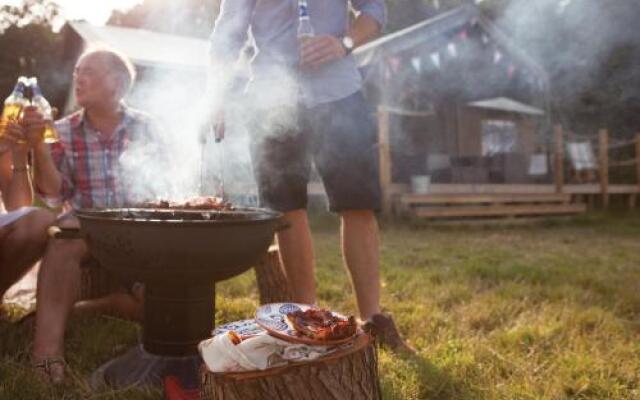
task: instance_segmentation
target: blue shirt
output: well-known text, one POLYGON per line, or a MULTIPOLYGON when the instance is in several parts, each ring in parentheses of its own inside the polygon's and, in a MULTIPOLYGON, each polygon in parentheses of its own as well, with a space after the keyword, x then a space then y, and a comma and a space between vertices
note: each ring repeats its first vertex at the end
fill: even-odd
MULTIPOLYGON (((250 35, 253 39, 257 52, 251 61, 252 79, 247 90, 253 99, 259 96, 261 103, 272 105, 289 101, 301 92, 305 105, 310 106, 335 101, 346 97, 361 89, 362 81, 352 54, 343 58, 312 69, 299 69, 299 47, 297 39, 298 13, 298 0, 222 0, 220 12, 210 38, 212 59, 217 62, 230 63, 235 61, 250 35)), ((308 0, 310 20, 316 35, 328 34, 339 37, 346 35, 349 22, 349 2, 356 12, 365 14, 375 19, 383 26, 386 18, 384 0, 308 0)))

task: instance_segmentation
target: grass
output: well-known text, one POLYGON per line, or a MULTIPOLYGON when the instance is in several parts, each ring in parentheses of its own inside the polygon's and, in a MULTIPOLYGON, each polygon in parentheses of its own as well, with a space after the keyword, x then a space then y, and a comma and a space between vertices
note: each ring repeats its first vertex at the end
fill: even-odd
MULTIPOLYGON (((384 308, 393 313, 403 333, 419 351, 418 357, 398 358, 384 351, 380 353, 379 363, 384 399, 640 399, 640 214, 591 214, 577 219, 510 226, 452 226, 424 224, 391 224, 383 226, 382 276, 384 308)), ((35 381, 28 367, 28 354, 31 336, 24 326, 0 325, 0 399, 75 398, 110 399, 153 399, 162 397, 158 392, 134 390, 116 392, 107 390, 93 393, 82 383, 54 391, 35 381)), ((136 341, 138 333, 136 325, 108 318, 88 318, 72 322, 67 341, 69 363, 80 379, 101 363, 120 353, 136 341)), ((335 218, 314 219, 320 303, 348 313, 355 313, 355 305, 348 279, 342 268, 335 218)), ((217 285, 217 323, 251 316, 258 302, 253 273, 248 273, 217 285)))

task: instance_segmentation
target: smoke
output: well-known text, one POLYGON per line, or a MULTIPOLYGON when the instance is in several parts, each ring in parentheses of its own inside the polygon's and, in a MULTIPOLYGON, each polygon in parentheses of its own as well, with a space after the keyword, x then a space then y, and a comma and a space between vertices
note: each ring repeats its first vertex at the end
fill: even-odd
POLYGON ((508 33, 518 46, 538 61, 549 74, 552 85, 553 100, 558 108, 579 108, 591 114, 601 112, 603 107, 616 107, 631 99, 640 97, 637 86, 629 83, 639 81, 638 71, 640 34, 636 28, 640 10, 640 2, 633 0, 604 1, 600 0, 513 0, 497 23, 508 33))
POLYGON ((128 102, 136 108, 151 114, 157 122, 156 134, 151 143, 131 143, 121 159, 121 166, 128 186, 134 188, 140 200, 166 199, 180 201, 198 195, 224 196, 235 204, 242 206, 256 206, 257 196, 249 148, 251 136, 261 134, 275 135, 292 130, 296 123, 295 106, 298 100, 296 83, 290 72, 284 69, 272 70, 271 78, 252 83, 250 93, 243 93, 249 76, 246 59, 241 59, 238 65, 223 67, 206 76, 205 70, 191 70, 147 69, 140 73, 133 93, 128 102), (221 106, 224 111, 225 119, 225 139, 218 144, 210 127, 211 112, 221 106))

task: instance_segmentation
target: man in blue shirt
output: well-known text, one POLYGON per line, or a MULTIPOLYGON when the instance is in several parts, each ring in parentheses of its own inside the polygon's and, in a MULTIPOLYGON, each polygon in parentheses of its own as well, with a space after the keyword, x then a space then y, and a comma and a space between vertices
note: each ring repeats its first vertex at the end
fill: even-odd
POLYGON ((242 99, 243 116, 251 137, 251 151, 261 204, 284 213, 292 227, 277 234, 281 257, 295 302, 316 303, 313 248, 306 210, 307 202, 307 186, 312 160, 322 178, 332 211, 340 214, 343 256, 352 279, 362 320, 376 333, 382 343, 397 351, 412 351, 400 337, 390 316, 380 311, 379 246, 378 230, 375 213, 380 207, 376 128, 368 105, 361 91, 361 78, 351 51, 379 34, 385 22, 384 0, 222 0, 220 13, 211 36, 211 71, 208 82, 211 106, 218 118, 217 125, 221 129, 223 103, 232 79, 232 66, 249 37, 257 51, 251 61, 252 78, 242 99), (314 35, 303 40, 298 39, 299 7, 307 4, 309 16, 314 35), (357 14, 351 22, 349 5, 357 14))

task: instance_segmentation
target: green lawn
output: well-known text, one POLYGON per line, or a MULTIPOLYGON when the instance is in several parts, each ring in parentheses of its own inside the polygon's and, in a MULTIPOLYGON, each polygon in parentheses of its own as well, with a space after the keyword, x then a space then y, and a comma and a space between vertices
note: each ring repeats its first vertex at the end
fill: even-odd
MULTIPOLYGON (((398 358, 383 351, 379 357, 384 399, 640 399, 640 214, 591 214, 577 219, 508 226, 468 225, 459 226, 392 224, 383 227, 383 306, 394 314, 403 332, 419 351, 418 357, 398 358)), ((31 334, 23 327, 0 324, 0 399, 28 399, 60 397, 108 399, 160 398, 160 393, 137 391, 92 393, 81 383, 53 393, 34 380, 27 366, 31 334)), ((68 362, 79 377, 85 377, 99 364, 118 354, 137 340, 136 325, 108 318, 89 318, 73 322, 68 337, 68 362)), ((335 219, 323 218, 314 221, 318 263, 319 296, 322 304, 347 313, 355 313, 354 301, 346 275, 342 270, 335 219)), ((257 304, 253 273, 249 273, 217 286, 217 323, 250 317, 257 304)))

